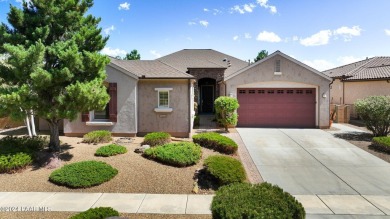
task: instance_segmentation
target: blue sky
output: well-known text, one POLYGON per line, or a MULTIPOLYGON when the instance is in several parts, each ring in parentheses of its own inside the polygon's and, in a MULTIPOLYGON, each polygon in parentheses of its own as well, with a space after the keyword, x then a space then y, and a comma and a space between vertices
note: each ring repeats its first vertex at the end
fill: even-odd
MULTIPOLYGON (((142 59, 154 59, 182 49, 203 49, 208 48, 220 51, 244 60, 253 59, 259 51, 265 49, 270 53, 279 50, 319 70, 323 70, 369 57, 378 56, 390 56, 390 0, 252 0, 95 0, 95 6, 88 12, 102 18, 101 26, 104 34, 111 36, 103 52, 110 55, 122 55, 136 48, 140 53, 142 59)), ((9 10, 8 4, 20 5, 20 0, 0 0, 0 22, 6 22, 6 15, 9 10)))

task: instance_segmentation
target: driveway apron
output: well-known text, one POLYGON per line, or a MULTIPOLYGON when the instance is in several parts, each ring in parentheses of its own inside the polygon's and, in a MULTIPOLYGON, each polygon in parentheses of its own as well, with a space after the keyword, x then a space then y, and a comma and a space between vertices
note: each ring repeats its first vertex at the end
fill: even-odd
POLYGON ((331 134, 322 130, 316 129, 279 129, 257 128, 237 128, 237 129, 263 179, 268 182, 278 185, 288 192, 295 195, 390 195, 390 164, 351 144, 344 140, 335 137, 331 134))

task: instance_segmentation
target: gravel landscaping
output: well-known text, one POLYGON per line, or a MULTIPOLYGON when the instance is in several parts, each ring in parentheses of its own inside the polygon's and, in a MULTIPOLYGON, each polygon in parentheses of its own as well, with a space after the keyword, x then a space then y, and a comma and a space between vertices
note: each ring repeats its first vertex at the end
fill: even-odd
MULTIPOLYGON (((192 192, 194 180, 193 178, 196 170, 203 168, 203 160, 209 156, 219 154, 219 153, 202 147, 202 158, 197 164, 192 166, 179 168, 161 164, 145 158, 140 154, 134 152, 135 148, 139 147, 144 138, 138 137, 132 138, 131 143, 119 143, 127 148, 127 153, 111 157, 98 157, 94 156, 97 148, 109 144, 90 144, 82 143, 82 138, 69 137, 61 136, 62 150, 60 157, 62 160, 62 165, 80 161, 93 160, 105 162, 120 171, 113 179, 100 185, 89 188, 79 189, 72 189, 62 186, 56 185, 48 181, 50 174, 55 170, 37 166, 29 167, 21 172, 14 174, 0 174, 1 192, 93 192, 122 193, 146 193, 169 194, 189 194, 192 192)), ((205 194, 210 194, 215 192, 210 189, 201 189, 198 193, 205 194)), ((190 139, 180 139, 188 141, 190 139)), ((115 141, 120 138, 114 138, 115 141)))

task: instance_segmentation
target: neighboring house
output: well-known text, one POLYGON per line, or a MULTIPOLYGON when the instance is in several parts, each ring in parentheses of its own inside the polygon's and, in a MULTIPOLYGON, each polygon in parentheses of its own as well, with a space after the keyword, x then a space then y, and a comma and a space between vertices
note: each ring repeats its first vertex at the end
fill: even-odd
POLYGON ((350 105, 351 117, 358 117, 354 109, 354 104, 356 100, 375 95, 390 95, 390 57, 373 57, 346 65, 345 65, 322 72, 333 79, 333 83, 331 85, 331 104, 346 105, 350 105))
POLYGON ((111 99, 105 110, 101 112, 87 112, 82 114, 74 121, 64 121, 64 134, 68 136, 79 136, 93 130, 102 129, 110 130, 114 135, 123 136, 143 135, 149 132, 164 131, 179 137, 188 137, 192 131, 194 115, 194 102, 198 102, 198 113, 214 113, 214 100, 219 96, 228 96, 237 97, 240 104, 238 126, 263 127, 329 128, 329 85, 331 78, 278 51, 262 60, 252 64, 214 50, 206 49, 185 49, 155 60, 146 61, 140 60, 118 60, 111 57, 111 63, 106 67, 107 79, 107 86, 111 99))

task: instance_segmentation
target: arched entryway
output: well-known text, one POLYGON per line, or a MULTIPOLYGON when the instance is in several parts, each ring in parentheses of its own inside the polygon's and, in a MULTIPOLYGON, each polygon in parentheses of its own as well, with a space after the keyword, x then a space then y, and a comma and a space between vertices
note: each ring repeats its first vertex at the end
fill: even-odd
POLYGON ((214 101, 216 97, 216 80, 211 78, 203 78, 198 81, 198 91, 199 89, 198 102, 199 104, 198 109, 199 113, 213 113, 214 111, 214 101))

